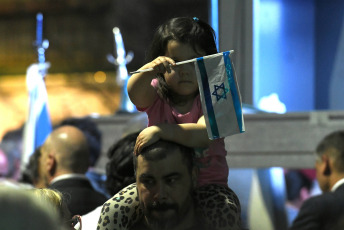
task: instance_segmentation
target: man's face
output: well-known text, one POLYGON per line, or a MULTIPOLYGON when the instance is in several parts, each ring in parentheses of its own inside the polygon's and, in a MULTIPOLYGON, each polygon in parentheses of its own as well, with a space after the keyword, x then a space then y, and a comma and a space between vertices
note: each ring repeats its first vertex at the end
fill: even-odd
POLYGON ((160 229, 173 228, 182 222, 189 212, 191 210, 193 210, 193 203, 191 194, 193 190, 193 181, 192 176, 183 160, 179 150, 168 153, 166 158, 153 161, 146 161, 140 154, 138 157, 137 168, 136 172, 137 188, 141 206, 144 211, 146 221, 150 228, 155 229, 160 229))

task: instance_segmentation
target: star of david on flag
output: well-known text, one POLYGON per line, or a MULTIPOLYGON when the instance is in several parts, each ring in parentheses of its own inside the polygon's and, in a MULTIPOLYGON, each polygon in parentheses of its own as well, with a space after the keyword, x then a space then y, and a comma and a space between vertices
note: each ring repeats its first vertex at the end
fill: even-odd
POLYGON ((230 91, 226 88, 225 87, 223 82, 220 86, 216 85, 214 85, 214 93, 213 91, 212 95, 215 95, 217 99, 218 102, 221 98, 226 99, 227 99, 227 98, 226 94, 230 91))
POLYGON ((197 58, 195 65, 196 74, 198 82, 203 112, 205 119, 209 138, 212 139, 220 138, 243 132, 245 131, 241 99, 234 69, 230 56, 230 51, 226 51, 218 55, 214 55, 197 58))

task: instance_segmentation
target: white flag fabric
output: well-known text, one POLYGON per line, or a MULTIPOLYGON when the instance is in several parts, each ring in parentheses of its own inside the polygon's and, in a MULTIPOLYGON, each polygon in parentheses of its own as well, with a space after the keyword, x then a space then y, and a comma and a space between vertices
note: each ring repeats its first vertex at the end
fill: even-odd
POLYGON ((23 155, 21 161, 21 169, 23 169, 28 162, 30 156, 34 151, 35 149, 43 144, 46 138, 52 130, 52 127, 49 115, 47 104, 48 97, 43 77, 41 73, 42 68, 47 68, 49 65, 49 63, 43 63, 41 64, 33 64, 28 68, 27 72, 26 81, 29 94, 29 109, 27 118, 24 129, 23 146, 23 155))
POLYGON ((197 58, 195 63, 195 67, 199 88, 203 111, 206 123, 208 135, 210 139, 216 139, 244 132, 245 130, 242 108, 241 98, 232 61, 231 62, 229 50, 218 55, 214 55, 197 58))

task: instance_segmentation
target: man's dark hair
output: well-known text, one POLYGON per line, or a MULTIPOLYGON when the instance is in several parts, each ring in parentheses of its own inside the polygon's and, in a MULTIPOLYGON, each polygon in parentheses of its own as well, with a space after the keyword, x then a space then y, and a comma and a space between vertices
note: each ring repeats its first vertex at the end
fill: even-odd
POLYGON ((326 136, 318 145, 316 149, 316 154, 318 155, 319 159, 325 152, 326 151, 331 148, 335 150, 336 151, 329 151, 328 153, 329 157, 333 158, 334 160, 334 166, 338 172, 344 172, 344 131, 336 131, 326 136))
MULTIPOLYGON (((153 144, 146 147, 141 151, 140 155, 145 159, 149 161, 155 161, 160 160, 166 158, 168 154, 172 151, 178 150, 181 152, 184 162, 186 165, 190 173, 192 173, 191 172, 193 168, 193 161, 195 153, 193 149, 173 142, 162 140, 160 139, 159 141, 153 144)), ((138 156, 134 157, 134 167, 136 173, 137 165, 137 160, 138 156)))
POLYGON ((21 175, 20 182, 27 183, 34 185, 35 181, 36 183, 39 177, 39 173, 38 169, 39 165, 39 160, 41 156, 41 146, 37 148, 36 148, 33 154, 30 156, 29 161, 21 175))
POLYGON ((134 168, 133 163, 134 148, 136 141, 137 137, 140 132, 134 132, 136 133, 129 134, 124 137, 118 141, 117 141, 108 149, 107 155, 109 160, 106 166, 106 173, 107 177, 106 182, 106 188, 108 192, 111 196, 115 194, 123 188, 135 182, 134 168))

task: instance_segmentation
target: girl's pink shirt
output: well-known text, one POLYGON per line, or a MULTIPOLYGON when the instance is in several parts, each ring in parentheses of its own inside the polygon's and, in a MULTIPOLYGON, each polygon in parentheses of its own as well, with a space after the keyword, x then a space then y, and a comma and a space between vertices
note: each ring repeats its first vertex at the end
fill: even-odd
MULTIPOLYGON (((205 149, 195 149, 196 153, 196 163, 200 170, 198 180, 198 185, 200 186, 208 184, 218 184, 227 185, 228 181, 228 167, 226 159, 227 153, 225 149, 224 138, 213 140, 209 148, 205 149)), ((199 94, 195 99, 191 110, 187 114, 182 114, 177 111, 161 98, 157 94, 157 96, 153 104, 147 108, 136 108, 140 111, 146 112, 148 117, 148 126, 164 123, 174 124, 191 123, 197 123, 198 119, 203 115, 199 94)), ((153 79, 151 84, 154 88, 157 84, 157 80, 153 79)))

